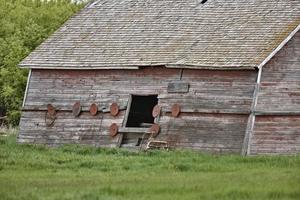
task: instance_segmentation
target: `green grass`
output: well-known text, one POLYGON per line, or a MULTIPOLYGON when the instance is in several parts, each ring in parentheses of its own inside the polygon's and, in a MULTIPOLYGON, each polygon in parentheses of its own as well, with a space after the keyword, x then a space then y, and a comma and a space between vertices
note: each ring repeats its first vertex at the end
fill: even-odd
POLYGON ((132 200, 153 199, 175 200, 194 199, 251 199, 255 200, 262 199, 300 199, 300 156, 285 157, 281 156, 265 157, 241 157, 237 155, 210 155, 187 151, 179 151, 163 152, 157 151, 136 153, 118 149, 103 149, 79 146, 65 146, 53 149, 44 146, 16 145, 14 134, 7 137, 0 136, 0 199, 27 199, 31 200, 38 199, 87 199, 91 200, 102 199, 109 200, 128 199, 132 200))

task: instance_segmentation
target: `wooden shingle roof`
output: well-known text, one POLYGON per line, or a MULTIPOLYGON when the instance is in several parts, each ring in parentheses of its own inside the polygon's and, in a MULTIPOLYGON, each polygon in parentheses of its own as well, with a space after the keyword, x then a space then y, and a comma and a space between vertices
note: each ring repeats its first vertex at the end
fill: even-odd
POLYGON ((136 68, 140 66, 150 66, 165 65, 169 67, 184 67, 204 69, 252 69, 262 63, 265 58, 300 24, 300 0, 209 0, 202 5, 200 0, 98 0, 91 3, 70 19, 57 31, 25 59, 21 62, 20 67, 41 68, 83 69, 120 68, 136 68))

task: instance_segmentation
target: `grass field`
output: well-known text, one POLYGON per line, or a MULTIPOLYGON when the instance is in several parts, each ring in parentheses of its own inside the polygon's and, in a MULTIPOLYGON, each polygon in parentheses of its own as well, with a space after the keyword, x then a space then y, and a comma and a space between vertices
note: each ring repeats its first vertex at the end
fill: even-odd
POLYGON ((277 156, 269 157, 242 157, 235 155, 209 155, 186 151, 161 152, 157 151, 136 153, 118 149, 102 149, 89 147, 67 146, 53 149, 42 146, 16 145, 15 134, 6 137, 0 136, 0 199, 27 199, 31 200, 38 199, 87 199, 91 200, 102 199, 108 200, 119 199, 141 200, 146 199, 180 200, 189 199, 256 199, 300 199, 300 156, 282 157, 277 156))

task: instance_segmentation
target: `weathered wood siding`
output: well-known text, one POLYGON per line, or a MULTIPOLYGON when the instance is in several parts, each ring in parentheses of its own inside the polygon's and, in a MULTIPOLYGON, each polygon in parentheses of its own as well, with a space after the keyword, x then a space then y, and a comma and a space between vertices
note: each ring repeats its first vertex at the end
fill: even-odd
POLYGON ((298 32, 270 61, 263 67, 262 72, 261 83, 258 96, 258 100, 257 111, 264 112, 277 112, 282 113, 300 111, 300 32, 298 32))
POLYGON ((180 70, 176 69, 167 69, 163 68, 155 69, 151 67, 139 70, 97 70, 93 71, 77 70, 33 70, 29 84, 28 94, 25 105, 20 124, 19 142, 44 143, 48 144, 73 143, 88 143, 103 146, 116 146, 120 137, 110 138, 109 133, 109 127, 112 123, 116 123, 121 127, 124 119, 125 111, 121 111, 118 116, 113 117, 108 113, 100 113, 96 116, 91 116, 88 111, 89 107, 92 103, 97 103, 99 107, 103 107, 109 109, 111 103, 116 102, 122 106, 126 106, 129 98, 129 94, 158 94, 166 91, 167 83, 171 80, 180 78, 180 70), (58 115, 53 127, 46 127, 45 122, 46 105, 50 103, 58 109, 58 115), (71 112, 74 101, 80 101, 83 107, 83 113, 78 117, 74 117, 71 112), (83 141, 81 141, 85 138, 90 138, 83 141))
POLYGON ((183 112, 193 112, 216 113, 226 113, 245 114, 249 114, 252 101, 252 97, 254 89, 254 84, 256 80, 256 71, 224 71, 202 70, 190 70, 184 69, 182 76, 182 80, 187 82, 190 84, 189 93, 183 94, 170 94, 166 93, 159 95, 161 105, 169 109, 174 102, 182 105, 183 112))
POLYGON ((190 148, 199 150, 203 151, 223 153, 240 153, 241 151, 243 141, 248 117, 247 115, 229 114, 221 114, 193 113, 182 113, 179 118, 175 118, 169 115, 163 116, 160 122, 162 125, 162 134, 160 136, 163 140, 167 140, 172 146, 179 148, 190 148))
POLYGON ((166 94, 159 95, 160 103, 165 110, 170 110, 171 105, 175 103, 180 105, 183 113, 177 118, 172 117, 169 115, 164 115, 159 119, 162 126, 162 132, 167 140, 176 147, 184 147, 214 152, 233 152, 237 153, 241 151, 243 141, 245 133, 248 118, 250 111, 257 73, 254 71, 220 71, 198 70, 184 70, 182 76, 182 80, 189 82, 190 86, 189 93, 185 94, 166 94))
POLYGON ((251 143, 250 154, 257 154, 276 153, 283 154, 300 152, 300 72, 300 32, 298 32, 262 69, 261 83, 259 88, 257 109, 256 110, 257 115, 252 138, 251 143))
POLYGON ((300 116, 256 116, 254 137, 251 141, 251 149, 250 154, 254 155, 257 154, 295 154, 300 152, 300 116))
POLYGON ((149 67, 136 70, 43 70, 33 70, 29 85, 28 94, 23 111, 20 126, 19 142, 36 143, 42 143, 52 145, 57 145, 67 143, 91 144, 97 146, 104 146, 113 147, 118 145, 120 137, 110 138, 108 131, 109 127, 112 123, 116 123, 120 126, 124 125, 125 110, 121 111, 117 117, 113 117, 108 113, 100 113, 95 116, 90 115, 88 111, 89 107, 92 103, 97 103, 99 107, 108 108, 112 102, 116 102, 123 107, 127 105, 130 94, 158 94, 159 104, 163 109, 158 121, 161 127, 161 132, 157 139, 168 141, 173 147, 183 147, 216 152, 240 152, 249 115, 257 71, 226 71, 192 70, 169 69, 161 67, 149 67), (167 93, 168 82, 180 79, 190 84, 189 93, 167 93), (52 127, 46 127, 45 122, 46 105, 50 103, 57 108, 57 119, 52 127), (83 113, 78 117, 74 117, 71 112, 74 102, 79 100, 83 104, 83 113), (178 118, 174 118, 170 114, 171 107, 175 103, 181 105, 182 111, 178 118))

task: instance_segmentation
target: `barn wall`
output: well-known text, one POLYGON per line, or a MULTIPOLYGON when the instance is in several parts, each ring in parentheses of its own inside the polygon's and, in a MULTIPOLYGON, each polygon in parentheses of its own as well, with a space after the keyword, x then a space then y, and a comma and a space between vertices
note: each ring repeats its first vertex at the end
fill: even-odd
POLYGON ((162 128, 162 134, 158 135, 161 139, 166 140, 173 146, 179 148, 190 148, 203 151, 221 153, 239 153, 241 152, 247 121, 247 115, 231 114, 227 114, 189 113, 182 113, 177 119, 169 115, 163 116, 160 121, 162 128))
POLYGON ((258 102, 256 110, 257 115, 252 138, 251 143, 250 154, 286 154, 300 152, 300 81, 300 32, 298 32, 262 69, 262 75, 258 95, 258 102))
POLYGON ((173 103, 177 103, 182 105, 182 110, 188 112, 220 113, 249 114, 252 101, 252 97, 254 89, 254 84, 256 80, 256 71, 220 71, 198 70, 190 70, 184 69, 182 76, 182 81, 188 82, 190 85, 189 93, 185 94, 175 94, 165 93, 159 96, 161 99, 161 105, 170 109, 173 103))
POLYGON ((119 141, 119 137, 111 138, 109 135, 109 127, 112 123, 116 123, 121 127, 126 112, 122 110, 117 117, 113 117, 108 113, 100 113, 94 117, 89 114, 89 107, 92 103, 96 103, 99 107, 103 107, 109 109, 111 103, 115 102, 122 106, 126 106, 129 98, 129 94, 159 94, 166 90, 167 84, 170 80, 177 80, 180 76, 180 70, 176 69, 167 70, 163 68, 157 69, 148 68, 141 70, 81 70, 74 71, 68 70, 33 70, 29 84, 28 94, 26 100, 20 124, 19 142, 42 143, 53 145, 64 143, 73 143, 92 144, 98 146, 108 146, 112 147, 117 145, 119 141), (47 105, 50 103, 58 110, 57 118, 52 128, 45 125, 45 116, 47 105), (74 101, 81 101, 83 113, 78 117, 74 117, 71 112, 74 101))
POLYGON ((295 154, 300 152, 300 116, 288 116, 282 115, 272 116, 268 116, 257 116, 255 123, 254 135, 251 144, 251 149, 250 154, 254 155, 257 154, 295 154))
POLYGON ((170 94, 166 93, 158 97, 163 97, 160 101, 161 105, 168 110, 175 103, 181 105, 183 113, 177 119, 168 115, 163 115, 160 120, 162 127, 162 131, 164 135, 174 146, 181 147, 189 147, 195 149, 213 152, 222 152, 239 153, 241 150, 251 106, 257 73, 254 71, 225 71, 191 70, 184 70, 182 76, 183 81, 189 82, 190 86, 189 93, 185 94, 170 94))
POLYGON ((56 145, 67 143, 91 144, 97 146, 115 147, 119 141, 119 136, 111 138, 108 131, 110 124, 117 123, 120 127, 124 122, 125 110, 121 111, 117 117, 113 117, 108 113, 100 113, 95 116, 91 116, 88 111, 89 107, 92 103, 97 103, 99 107, 108 108, 112 102, 116 102, 123 107, 127 105, 130 94, 158 94, 159 104, 163 109, 158 121, 161 127, 161 132, 157 139, 168 141, 173 147, 185 147, 216 152, 240 152, 249 115, 256 76, 256 71, 225 71, 191 70, 169 69, 161 67, 153 68, 149 67, 138 70, 84 70, 80 71, 56 70, 33 70, 28 89, 28 95, 23 110, 20 126, 19 142, 56 145), (190 84, 189 93, 167 93, 168 83, 179 79, 190 84), (52 127, 46 127, 45 122, 46 105, 50 103, 57 108, 57 119, 52 127), (74 117, 71 112, 74 102, 80 100, 83 106, 83 113, 78 117, 74 117), (170 113, 171 107, 175 103, 181 105, 182 111, 178 118, 172 117, 170 113))

